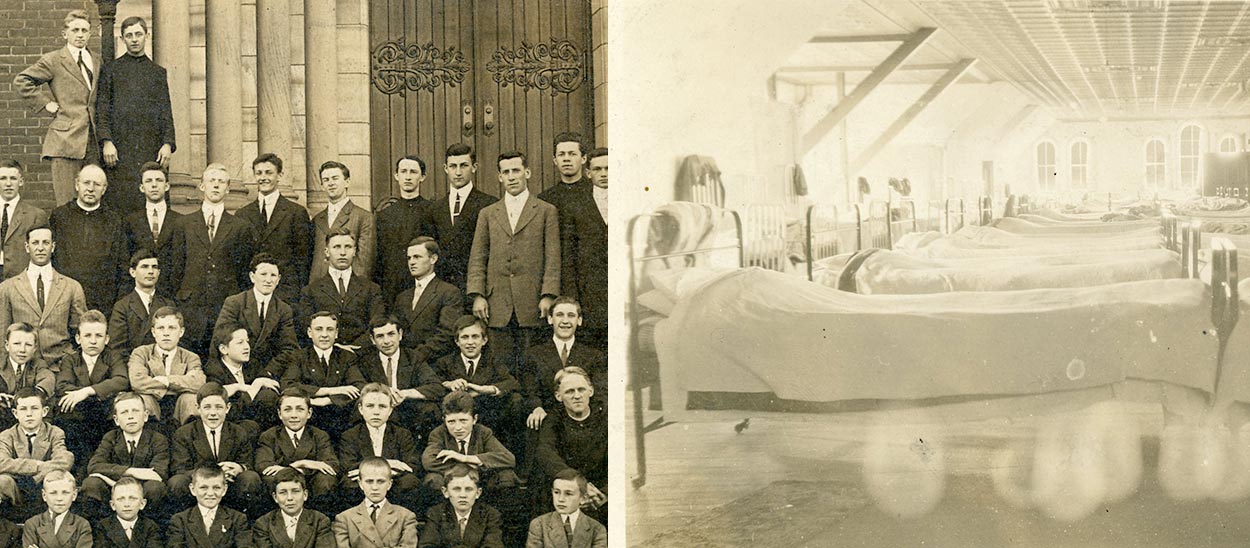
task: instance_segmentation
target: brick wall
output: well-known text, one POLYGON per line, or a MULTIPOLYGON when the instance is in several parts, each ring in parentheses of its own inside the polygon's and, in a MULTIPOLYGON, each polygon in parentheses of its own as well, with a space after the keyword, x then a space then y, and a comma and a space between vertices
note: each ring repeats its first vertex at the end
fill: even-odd
POLYGON ((88 47, 98 58, 100 47, 98 32, 98 13, 94 2, 90 0, 5 0, 0 3, 0 158, 17 158, 26 169, 23 196, 36 204, 49 209, 54 205, 50 179, 50 165, 40 158, 41 145, 51 118, 34 111, 19 95, 13 84, 13 79, 42 55, 65 45, 60 32, 65 14, 72 9, 84 9, 91 17, 95 34, 88 47))

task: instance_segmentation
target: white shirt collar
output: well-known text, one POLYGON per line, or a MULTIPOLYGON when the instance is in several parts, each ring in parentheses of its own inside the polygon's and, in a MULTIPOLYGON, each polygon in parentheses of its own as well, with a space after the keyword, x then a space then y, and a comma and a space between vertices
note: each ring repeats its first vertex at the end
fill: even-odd
POLYGON ((213 520, 214 520, 216 512, 218 511, 218 508, 214 508, 210 509, 206 508, 201 505, 197 504, 197 507, 206 526, 206 529, 210 527, 213 520))
POLYGON ((47 296, 46 292, 50 290, 50 286, 53 270, 50 263, 43 266, 37 266, 30 262, 27 271, 27 276, 32 288, 37 287, 37 278, 42 277, 45 282, 45 297, 47 296))
POLYGON ((388 504, 388 499, 384 498, 382 501, 375 503, 366 498, 364 502, 369 509, 372 510, 372 507, 376 504, 378 507, 379 511, 386 508, 388 504))
POLYGON ((133 441, 137 444, 142 435, 142 429, 138 434, 132 435, 124 431, 123 432, 123 436, 124 440, 128 443, 133 441))
POLYGON ((575 336, 571 337, 567 340, 560 339, 559 337, 553 335, 552 339, 556 346, 558 351, 566 345, 568 346, 570 353, 572 347, 575 342, 575 336))
POLYGON ((264 295, 259 292, 260 291, 253 286, 253 291, 255 299, 257 300, 258 306, 262 303, 267 303, 273 295, 264 295))
POLYGON ((84 352, 80 351, 80 355, 89 372, 94 367, 99 358, 99 355, 94 356, 90 356, 84 352))
POLYGON ((315 346, 311 348, 313 348, 319 360, 328 361, 333 351, 333 347, 323 350, 315 346))
POLYGON ((117 516, 118 522, 122 525, 123 529, 127 529, 133 531, 137 524, 138 516, 132 520, 127 520, 117 516))
POLYGON ((459 189, 449 185, 450 190, 448 194, 449 204, 454 204, 456 196, 459 196, 462 208, 465 200, 473 188, 473 182, 469 182, 459 189))
POLYGON ((92 57, 89 51, 84 48, 78 48, 71 45, 67 44, 67 48, 70 52, 71 56, 75 63, 78 61, 81 54, 83 62, 90 67, 93 67, 92 57))
POLYGON ((276 189, 268 195, 262 193, 258 193, 258 201, 264 204, 267 214, 271 215, 274 207, 280 195, 280 190, 276 189))
POLYGON ((436 275, 434 271, 432 270, 425 275, 421 277, 416 279, 416 284, 422 288, 426 288, 436 275))
POLYGON ((380 440, 384 438, 386 426, 385 422, 381 427, 375 428, 367 423, 363 423, 371 437, 375 437, 380 440))
MULTIPOLYGON (((566 515, 569 518, 570 528, 575 531, 578 520, 581 516, 580 508, 571 513, 566 515)), ((561 520, 563 521, 565 515, 561 515, 561 520)))
POLYGON ((288 437, 296 437, 303 438, 306 427, 298 431, 293 431, 283 425, 283 430, 287 433, 288 437))
POLYGON ((472 513, 472 509, 471 507, 469 513, 462 515, 460 514, 459 510, 453 507, 453 511, 455 512, 457 519, 457 525, 460 520, 466 520, 471 518, 472 513))
POLYGON ((154 203, 145 201, 145 210, 148 216, 151 217, 154 210, 159 217, 163 218, 168 207, 165 201, 154 203))
POLYGON ((223 365, 231 375, 237 377, 235 378, 244 376, 242 366, 237 367, 233 366, 223 358, 222 363, 223 365))
POLYGON ((527 187, 519 195, 514 196, 505 192, 504 195, 505 204, 512 207, 523 205, 529 197, 530 193, 527 187))
POLYGON ((224 203, 213 204, 209 202, 205 201, 202 204, 201 210, 206 221, 211 213, 214 217, 215 223, 220 224, 222 215, 224 211, 224 203))
POLYGON ((54 530, 59 530, 69 512, 67 511, 62 513, 54 515, 53 522, 54 520, 54 530))
POLYGON ((5 203, 9 205, 10 216, 15 210, 17 205, 21 199, 21 195, 19 194, 14 197, 12 201, 7 202, 0 198, 0 210, 1 212, 5 203))
POLYGON ((351 275, 353 271, 349 268, 345 270, 339 270, 332 266, 328 266, 328 272, 331 277, 335 279, 337 285, 337 279, 342 278, 346 286, 350 281, 351 275))
POLYGON ((285 513, 280 511, 284 521, 284 525, 289 529, 296 527, 302 514, 303 510, 301 509, 300 513, 294 516, 290 516, 285 513))
MULTIPOLYGON (((211 427, 202 421, 201 422, 204 429, 206 436, 208 436, 210 432, 216 432, 217 441, 220 445, 222 435, 222 431, 225 423, 214 428, 211 427)), ((212 438, 210 435, 209 440, 211 444, 212 438)))
MULTIPOLYGON (((8 363, 9 363, 9 367, 16 372, 18 370, 19 366, 18 364, 11 359, 13 358, 9 358, 8 363)), ((30 363, 28 361, 28 363, 21 366, 22 367, 24 367, 30 363)))

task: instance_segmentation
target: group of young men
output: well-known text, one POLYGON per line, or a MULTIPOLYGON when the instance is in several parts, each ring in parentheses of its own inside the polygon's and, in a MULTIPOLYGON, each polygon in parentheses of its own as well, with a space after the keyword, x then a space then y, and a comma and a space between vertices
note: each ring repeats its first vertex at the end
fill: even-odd
POLYGON ((52 161, 58 207, 48 213, 22 199, 22 165, 0 160, 0 327, 5 335, 0 386, 0 454, 0 515, 25 524, 20 534, 0 521, 0 545, 81 546, 91 542, 122 546, 409 546, 606 546, 607 150, 589 150, 577 134, 560 133, 551 149, 562 180, 537 197, 529 193, 529 160, 519 151, 498 156, 501 200, 475 188, 476 154, 467 144, 450 145, 443 159, 448 194, 430 200, 419 193, 429 172, 423 159, 408 155, 394 163, 399 193, 371 211, 350 200, 351 170, 335 160, 322 163, 317 173, 329 203, 316 216, 282 193, 283 160, 266 152, 251 162, 257 197, 233 213, 224 208, 232 176, 220 163, 207 165, 200 180, 201 205, 185 214, 172 210, 166 166, 174 148, 172 122, 160 105, 165 71, 144 56, 148 25, 136 17, 121 23, 127 54, 97 71, 85 47, 91 24, 80 11, 65 18, 66 45, 18 76, 18 89, 55 116, 43 154, 52 161), (89 152, 48 148, 55 133, 66 142, 82 140, 89 152), (160 126, 159 136, 138 140, 133 134, 160 126), (160 82, 160 87, 137 83, 140 73, 160 82), (60 176, 73 174, 67 198, 60 176))

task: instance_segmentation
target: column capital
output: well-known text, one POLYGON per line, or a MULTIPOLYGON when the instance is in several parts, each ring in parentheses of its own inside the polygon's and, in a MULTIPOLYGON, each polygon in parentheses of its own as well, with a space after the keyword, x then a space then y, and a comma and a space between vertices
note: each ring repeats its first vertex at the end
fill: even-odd
POLYGON ((117 5, 120 0, 95 0, 99 14, 102 17, 106 16, 115 17, 117 12, 117 5))

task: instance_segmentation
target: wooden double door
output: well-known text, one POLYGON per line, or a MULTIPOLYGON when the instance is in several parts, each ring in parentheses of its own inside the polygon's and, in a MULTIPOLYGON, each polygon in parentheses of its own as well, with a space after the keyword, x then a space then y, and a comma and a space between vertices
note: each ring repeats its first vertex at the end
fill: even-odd
POLYGON ((447 146, 465 142, 475 150, 479 164, 474 187, 496 196, 502 195, 496 160, 499 153, 516 150, 526 154, 531 171, 530 190, 535 194, 555 184, 559 178, 552 161, 552 140, 559 132, 576 131, 589 140, 594 131, 590 0, 373 0, 370 15, 371 74, 370 113, 374 203, 399 192, 392 176, 397 159, 415 153, 427 163, 427 177, 420 191, 428 198, 446 196, 446 177, 442 167, 447 146))

